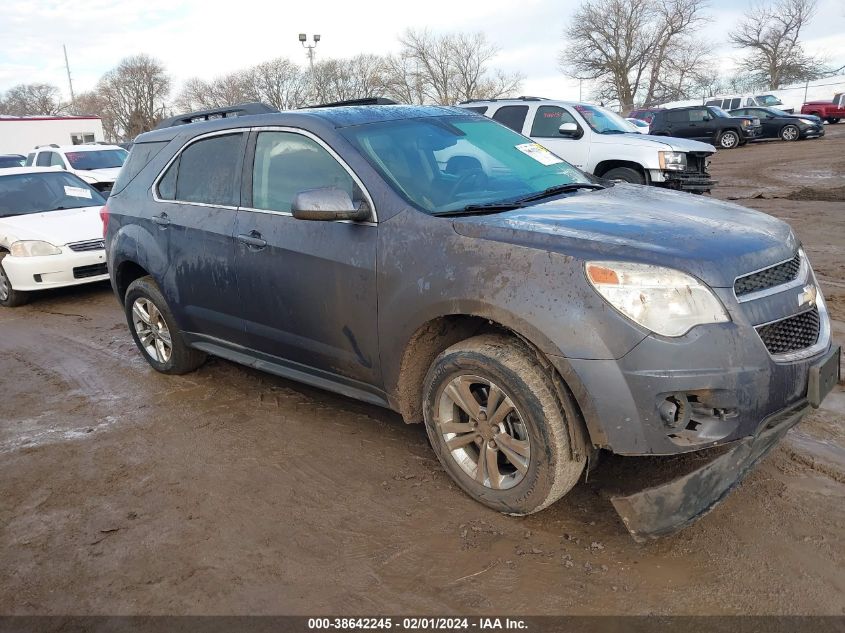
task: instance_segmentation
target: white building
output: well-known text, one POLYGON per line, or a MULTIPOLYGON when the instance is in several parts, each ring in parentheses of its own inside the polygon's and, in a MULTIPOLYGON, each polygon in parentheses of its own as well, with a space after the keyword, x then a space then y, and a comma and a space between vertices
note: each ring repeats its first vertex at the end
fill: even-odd
POLYGON ((46 145, 50 144, 65 145, 78 144, 104 141, 102 121, 99 117, 87 116, 41 116, 19 117, 0 115, 0 154, 18 154, 27 155, 38 145, 46 145))

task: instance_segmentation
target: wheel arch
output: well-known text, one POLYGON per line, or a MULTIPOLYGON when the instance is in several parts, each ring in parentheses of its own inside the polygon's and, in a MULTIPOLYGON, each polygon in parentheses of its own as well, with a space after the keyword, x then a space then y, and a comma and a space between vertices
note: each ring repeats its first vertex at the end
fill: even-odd
POLYGON ((594 175, 601 177, 610 170, 615 168, 622 167, 633 169, 640 173, 648 184, 649 180, 648 171, 642 164, 632 161, 615 159, 603 160, 595 166, 594 175))
MULTIPOLYGON (((438 355, 456 343, 481 334, 493 333, 514 339, 530 350, 540 364, 552 377, 557 389, 562 408, 572 422, 570 433, 570 445, 573 451, 591 454, 590 426, 585 418, 584 409, 575 394, 583 388, 571 386, 542 349, 543 343, 526 335, 514 326, 479 314, 447 314, 430 319, 418 327, 406 344, 403 351, 395 387, 389 395, 392 405, 402 416, 406 423, 420 423, 423 419, 423 385, 427 372, 438 355)), ((565 358, 557 357, 558 365, 562 361, 566 364, 565 358)), ((575 373, 569 370, 570 380, 575 373)))
POLYGON ((125 299, 126 293, 131 283, 140 278, 151 274, 144 267, 132 260, 125 260, 117 264, 114 275, 114 281, 115 291, 122 303, 125 299))

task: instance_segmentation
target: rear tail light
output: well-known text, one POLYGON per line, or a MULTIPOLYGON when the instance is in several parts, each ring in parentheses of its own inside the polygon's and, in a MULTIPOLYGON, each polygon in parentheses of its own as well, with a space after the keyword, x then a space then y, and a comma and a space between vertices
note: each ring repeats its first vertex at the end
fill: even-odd
POLYGON ((100 217, 102 221, 103 227, 103 236, 105 240, 108 227, 109 220, 109 216, 108 203, 101 208, 100 213, 100 217))

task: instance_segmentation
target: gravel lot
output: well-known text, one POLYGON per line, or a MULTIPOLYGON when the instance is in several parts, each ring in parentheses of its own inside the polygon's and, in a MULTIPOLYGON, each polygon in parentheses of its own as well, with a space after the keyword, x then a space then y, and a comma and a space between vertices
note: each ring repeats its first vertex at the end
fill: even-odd
MULTIPOLYGON (((393 413, 218 360, 211 360, 195 374, 170 378, 153 372, 135 351, 120 309, 106 284, 46 294, 26 307, 0 310, 0 500, 0 614, 397 614, 401 613, 524 614, 721 614, 740 613, 845 614, 845 389, 841 386, 715 511, 678 535, 642 546, 631 541, 597 481, 580 485, 562 501, 538 515, 520 519, 502 516, 473 502, 452 485, 433 456, 421 426, 407 426, 393 413)), ((845 345, 845 124, 838 124, 820 141, 772 142, 718 153, 712 169, 720 184, 716 194, 791 222, 811 256, 835 319, 833 336, 845 345)))

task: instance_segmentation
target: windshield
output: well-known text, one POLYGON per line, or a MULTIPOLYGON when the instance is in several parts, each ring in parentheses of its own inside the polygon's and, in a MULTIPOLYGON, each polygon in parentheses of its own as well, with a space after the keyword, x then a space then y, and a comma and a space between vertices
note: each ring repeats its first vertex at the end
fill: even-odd
POLYGON ((82 170, 89 170, 115 168, 121 168, 129 152, 123 149, 104 149, 104 150, 68 152, 64 153, 67 159, 73 169, 82 170))
POLYGON ((718 117, 725 118, 731 118, 731 115, 720 107, 714 106, 709 106, 710 111, 718 117))
POLYGON ((0 156, 0 168, 8 168, 19 167, 24 166, 25 160, 24 156, 0 156))
POLYGON ((539 193, 551 187, 576 183, 591 183, 590 178, 542 146, 498 123, 481 117, 437 117, 398 120, 344 128, 343 134, 402 196, 419 209, 431 214, 461 209, 468 206, 511 200, 539 193))
POLYGON ((99 193, 79 178, 69 173, 56 171, 57 172, 38 172, 0 176, 0 218, 73 208, 104 205, 105 201, 99 193))
POLYGON ((779 99, 772 95, 763 95, 756 98, 759 104, 766 106, 781 105, 783 104, 779 99))
POLYGON ((628 133, 632 132, 631 125, 620 116, 602 107, 592 105, 580 104, 573 107, 585 120, 594 132, 601 134, 611 134, 628 133))

